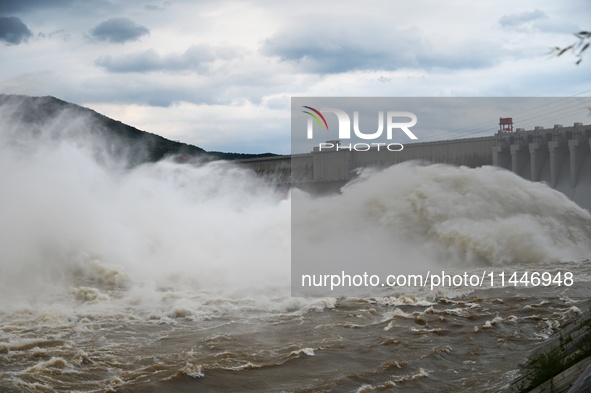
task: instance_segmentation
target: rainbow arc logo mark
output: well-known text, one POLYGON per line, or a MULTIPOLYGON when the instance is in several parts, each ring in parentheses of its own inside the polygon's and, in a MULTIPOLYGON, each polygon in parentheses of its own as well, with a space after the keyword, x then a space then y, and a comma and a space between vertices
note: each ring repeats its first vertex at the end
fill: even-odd
POLYGON ((325 118, 321 113, 321 112, 314 108, 308 106, 304 106, 302 107, 311 110, 309 111, 302 111, 302 112, 307 114, 314 118, 318 124, 321 128, 326 128, 326 130, 328 130, 328 126, 327 122, 325 118), (321 121, 320 119, 322 119, 322 123, 321 121))

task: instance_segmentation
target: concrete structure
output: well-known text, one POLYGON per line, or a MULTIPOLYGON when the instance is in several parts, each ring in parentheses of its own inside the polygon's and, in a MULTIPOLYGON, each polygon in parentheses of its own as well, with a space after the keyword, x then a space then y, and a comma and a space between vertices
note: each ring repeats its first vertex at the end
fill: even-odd
POLYGON ((541 181, 563 193, 583 207, 591 210, 591 126, 577 123, 567 128, 557 124, 552 128, 535 127, 531 132, 520 129, 512 133, 497 133, 496 142, 492 152, 493 164, 510 170, 524 178, 533 181, 541 181))
POLYGON ((533 181, 542 181, 563 193, 583 207, 591 210, 591 125, 576 123, 570 127, 556 125, 552 128, 537 127, 533 130, 527 131, 519 128, 514 132, 498 132, 495 136, 475 138, 406 144, 403 150, 398 152, 389 151, 383 147, 379 149, 375 147, 367 151, 350 151, 345 145, 319 152, 317 148, 311 153, 239 161, 277 184, 289 185, 318 192, 334 191, 354 177, 357 168, 368 167, 384 168, 407 160, 418 160, 462 166, 477 167, 485 165, 495 165, 512 171, 520 176, 533 181))
POLYGON ((495 142, 495 137, 474 138, 409 144, 405 145, 403 150, 398 152, 389 151, 384 148, 378 149, 374 147, 368 151, 350 151, 344 146, 321 151, 317 149, 310 153, 242 160, 238 162, 267 177, 278 184, 288 183, 297 187, 310 183, 344 183, 355 177, 357 168, 368 167, 384 168, 399 163, 410 160, 422 160, 437 163, 475 167, 492 164, 491 149, 495 142))

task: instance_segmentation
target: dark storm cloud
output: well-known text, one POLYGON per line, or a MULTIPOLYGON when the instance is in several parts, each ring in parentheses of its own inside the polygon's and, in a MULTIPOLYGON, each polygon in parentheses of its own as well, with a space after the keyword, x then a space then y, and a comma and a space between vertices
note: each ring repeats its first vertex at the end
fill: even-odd
POLYGON ((175 71, 186 70, 203 71, 206 65, 217 59, 228 59, 235 56, 238 52, 236 49, 228 47, 212 47, 208 45, 195 45, 186 50, 183 54, 160 55, 153 49, 118 57, 106 56, 99 57, 94 63, 110 72, 118 73, 164 71, 175 71))
POLYGON ((106 41, 114 43, 122 43, 137 40, 143 36, 149 34, 149 31, 146 27, 138 25, 129 19, 125 18, 112 18, 99 24, 90 31, 91 36, 95 39, 101 41, 106 41))
POLYGON ((55 11, 64 12, 81 16, 86 16, 100 12, 117 12, 121 7, 115 3, 108 0, 86 0, 82 1, 78 0, 0 0, 0 15, 17 15, 21 16, 26 13, 43 13, 49 11, 55 11))
POLYGON ((28 28, 19 18, 15 17, 0 17, 0 40, 8 44, 12 44, 17 45, 28 40, 32 33, 28 28))
POLYGON ((452 69, 481 68, 492 64, 486 44, 478 43, 468 47, 464 45, 461 51, 457 50, 437 48, 421 36, 420 32, 416 29, 397 30, 387 25, 342 21, 332 22, 309 20, 294 26, 285 28, 267 40, 262 49, 263 54, 279 57, 282 60, 294 63, 305 72, 336 73, 361 70, 394 70, 402 68, 420 68, 424 69, 441 68, 452 69))
POLYGON ((71 5, 73 2, 73 0, 53 0, 49 1, 45 0, 2 0, 0 3, 0 14, 5 14, 14 13, 25 12, 36 9, 53 8, 57 8, 71 5))

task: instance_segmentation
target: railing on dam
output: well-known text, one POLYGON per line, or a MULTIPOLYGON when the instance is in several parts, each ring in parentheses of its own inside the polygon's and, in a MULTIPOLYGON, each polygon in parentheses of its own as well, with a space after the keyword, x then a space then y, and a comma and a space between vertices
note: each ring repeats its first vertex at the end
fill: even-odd
POLYGON ((357 168, 374 167, 383 168, 409 160, 417 160, 461 166, 476 167, 487 165, 493 165, 507 169, 529 180, 546 182, 550 186, 560 191, 585 208, 591 209, 591 125, 576 123, 568 128, 557 124, 551 128, 537 127, 533 130, 526 131, 518 128, 516 132, 500 132, 492 136, 485 137, 407 144, 402 151, 393 152, 388 150, 375 148, 365 151, 355 151, 333 148, 326 151, 313 151, 309 153, 242 160, 239 163, 270 179, 274 183, 306 188, 312 188, 332 184, 338 187, 355 177, 357 168))

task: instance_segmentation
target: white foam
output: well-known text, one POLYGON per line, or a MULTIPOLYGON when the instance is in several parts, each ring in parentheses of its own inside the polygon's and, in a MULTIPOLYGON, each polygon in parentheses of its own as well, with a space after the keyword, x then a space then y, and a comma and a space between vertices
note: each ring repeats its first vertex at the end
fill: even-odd
POLYGON ((313 348, 308 347, 293 351, 290 353, 290 357, 292 355, 299 357, 300 354, 304 354, 308 356, 315 356, 315 349, 313 348))
MULTIPOLYGON (((169 160, 127 169, 96 149, 105 143, 78 143, 74 136, 86 137, 84 120, 72 119, 79 133, 68 132, 70 141, 57 142, 42 138, 24 154, 22 148, 33 141, 20 141, 17 149, 0 133, 0 168, 2 187, 0 202, 0 286, 4 289, 0 304, 7 313, 25 309, 53 314, 65 321, 75 310, 86 315, 133 315, 144 318, 162 318, 159 322, 174 324, 175 318, 204 319, 214 315, 246 310, 260 313, 321 311, 335 307, 336 299, 290 299, 290 238, 292 221, 310 228, 310 238, 331 248, 333 244, 348 257, 346 246, 338 243, 338 234, 350 229, 370 240, 374 257, 384 261, 395 274, 422 267, 499 265, 579 258, 590 250, 591 215, 545 185, 530 183, 508 172, 487 167, 475 169, 405 163, 380 172, 365 171, 358 182, 345 187, 342 194, 324 198, 305 198, 301 216, 291 217, 291 198, 285 199, 249 171, 221 162, 198 165, 179 164, 169 160), (392 260, 392 250, 404 257, 392 260)), ((450 297, 465 293, 463 289, 439 288, 437 292, 396 288, 400 294, 375 300, 380 305, 432 306, 440 294, 450 297)), ((7 135, 19 135, 13 128, 7 135)))
POLYGON ((440 269, 444 267, 501 266, 581 258, 589 255, 591 244, 591 214, 546 185, 527 181, 508 171, 491 167, 472 168, 440 165, 423 166, 411 162, 393 166, 381 172, 365 171, 362 180, 344 187, 342 194, 318 199, 297 197, 299 215, 292 218, 295 226, 305 229, 305 235, 316 242, 310 249, 310 257, 324 250, 337 261, 353 256, 389 261, 390 272, 398 274, 440 269), (358 239, 345 243, 343 239, 358 239))
POLYGON ((188 361, 184 367, 183 367, 181 371, 188 376, 192 377, 193 378, 201 378, 205 376, 205 374, 203 371, 202 366, 198 365, 193 365, 193 364, 189 362, 188 361))

